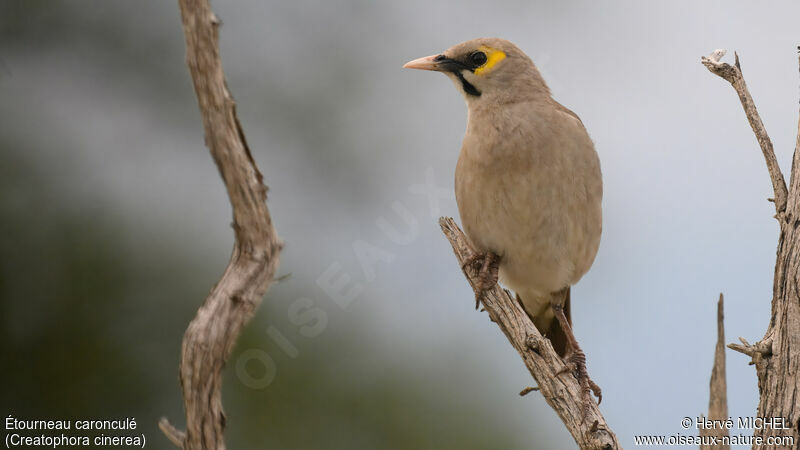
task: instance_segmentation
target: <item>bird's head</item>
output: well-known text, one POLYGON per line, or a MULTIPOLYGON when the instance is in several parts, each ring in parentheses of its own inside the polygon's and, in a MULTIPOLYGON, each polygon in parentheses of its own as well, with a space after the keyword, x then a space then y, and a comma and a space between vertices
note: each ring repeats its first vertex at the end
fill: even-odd
POLYGON ((457 87, 464 95, 468 103, 490 101, 505 102, 528 99, 535 96, 549 95, 549 90, 532 61, 512 42, 497 38, 480 38, 464 42, 447 49, 442 53, 413 60, 405 64, 404 68, 427 70, 443 72, 454 81, 457 87))

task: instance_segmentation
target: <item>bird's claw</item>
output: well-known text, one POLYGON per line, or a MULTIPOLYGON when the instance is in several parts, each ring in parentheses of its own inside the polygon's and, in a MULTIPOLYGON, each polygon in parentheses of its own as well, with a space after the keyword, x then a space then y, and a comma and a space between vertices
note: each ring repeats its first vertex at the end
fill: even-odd
POLYGON ((586 359, 585 355, 581 349, 577 348, 572 351, 569 355, 564 358, 564 362, 565 366, 559 371, 557 375, 569 372, 573 374, 577 380, 581 390, 581 394, 583 405, 583 416, 586 417, 592 401, 591 394, 598 398, 597 402, 598 406, 602 401, 602 389, 589 377, 586 365, 586 359))
POLYGON ((499 269, 499 256, 492 252, 477 252, 470 249, 470 254, 462 261, 462 270, 466 270, 469 266, 478 271, 477 276, 477 280, 474 287, 476 299, 476 310, 479 307, 481 298, 486 291, 494 287, 498 283, 499 269))
POLYGON ((482 262, 485 256, 485 253, 478 252, 470 248, 467 251, 468 255, 464 257, 461 266, 462 270, 466 270, 467 267, 472 267, 476 269, 474 270, 479 270, 479 267, 475 267, 479 262, 483 263, 482 262))
POLYGON ((571 372, 577 380, 580 387, 583 407, 582 412, 584 418, 587 417, 592 401, 591 397, 592 393, 598 398, 598 406, 602 400, 602 392, 599 386, 589 377, 586 365, 586 357, 575 338, 568 320, 565 314, 563 305, 559 303, 552 303, 552 307, 554 314, 567 338, 569 353, 564 359, 565 367, 560 370, 557 375, 568 372, 571 372))

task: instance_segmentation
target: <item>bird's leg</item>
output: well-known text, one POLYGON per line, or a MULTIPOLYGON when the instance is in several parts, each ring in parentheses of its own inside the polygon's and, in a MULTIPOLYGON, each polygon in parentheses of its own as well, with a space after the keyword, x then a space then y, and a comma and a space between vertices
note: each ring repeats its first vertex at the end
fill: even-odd
POLYGON ((499 270, 499 261, 500 259, 498 255, 490 251, 480 252, 470 249, 470 254, 463 260, 462 269, 471 266, 478 271, 478 278, 475 286, 476 304, 476 309, 478 309, 482 295, 485 291, 494 287, 498 280, 499 270))
POLYGON ((560 373, 572 371, 580 386, 583 403, 583 412, 584 416, 587 414, 591 400, 591 392, 598 398, 598 405, 602 400, 602 392, 599 386, 589 377, 586 365, 586 358, 573 333, 565 314, 563 305, 554 301, 551 306, 560 325, 567 339, 569 353, 565 358, 566 367, 560 373))
MULTIPOLYGON (((497 284, 499 275, 499 256, 491 252, 486 252, 478 276, 478 287, 481 293, 492 288, 497 284)), ((476 309, 478 308, 478 304, 476 304, 476 309)))

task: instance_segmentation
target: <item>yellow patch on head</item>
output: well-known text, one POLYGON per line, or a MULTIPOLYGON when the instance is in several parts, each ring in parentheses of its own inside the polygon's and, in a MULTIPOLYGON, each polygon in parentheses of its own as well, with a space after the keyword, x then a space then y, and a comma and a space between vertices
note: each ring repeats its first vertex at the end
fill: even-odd
POLYGON ((488 72, 499 62, 506 58, 506 54, 501 50, 485 46, 481 46, 479 49, 484 52, 487 56, 487 61, 482 65, 474 70, 475 75, 482 75, 488 72))

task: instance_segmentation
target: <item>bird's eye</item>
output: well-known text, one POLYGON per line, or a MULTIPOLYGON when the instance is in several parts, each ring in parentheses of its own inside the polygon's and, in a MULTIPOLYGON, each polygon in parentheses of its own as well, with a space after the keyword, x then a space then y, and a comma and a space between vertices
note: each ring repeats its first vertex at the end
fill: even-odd
POLYGON ((472 53, 469 57, 471 62, 477 67, 482 65, 487 62, 487 57, 485 53, 481 51, 477 51, 472 53))

